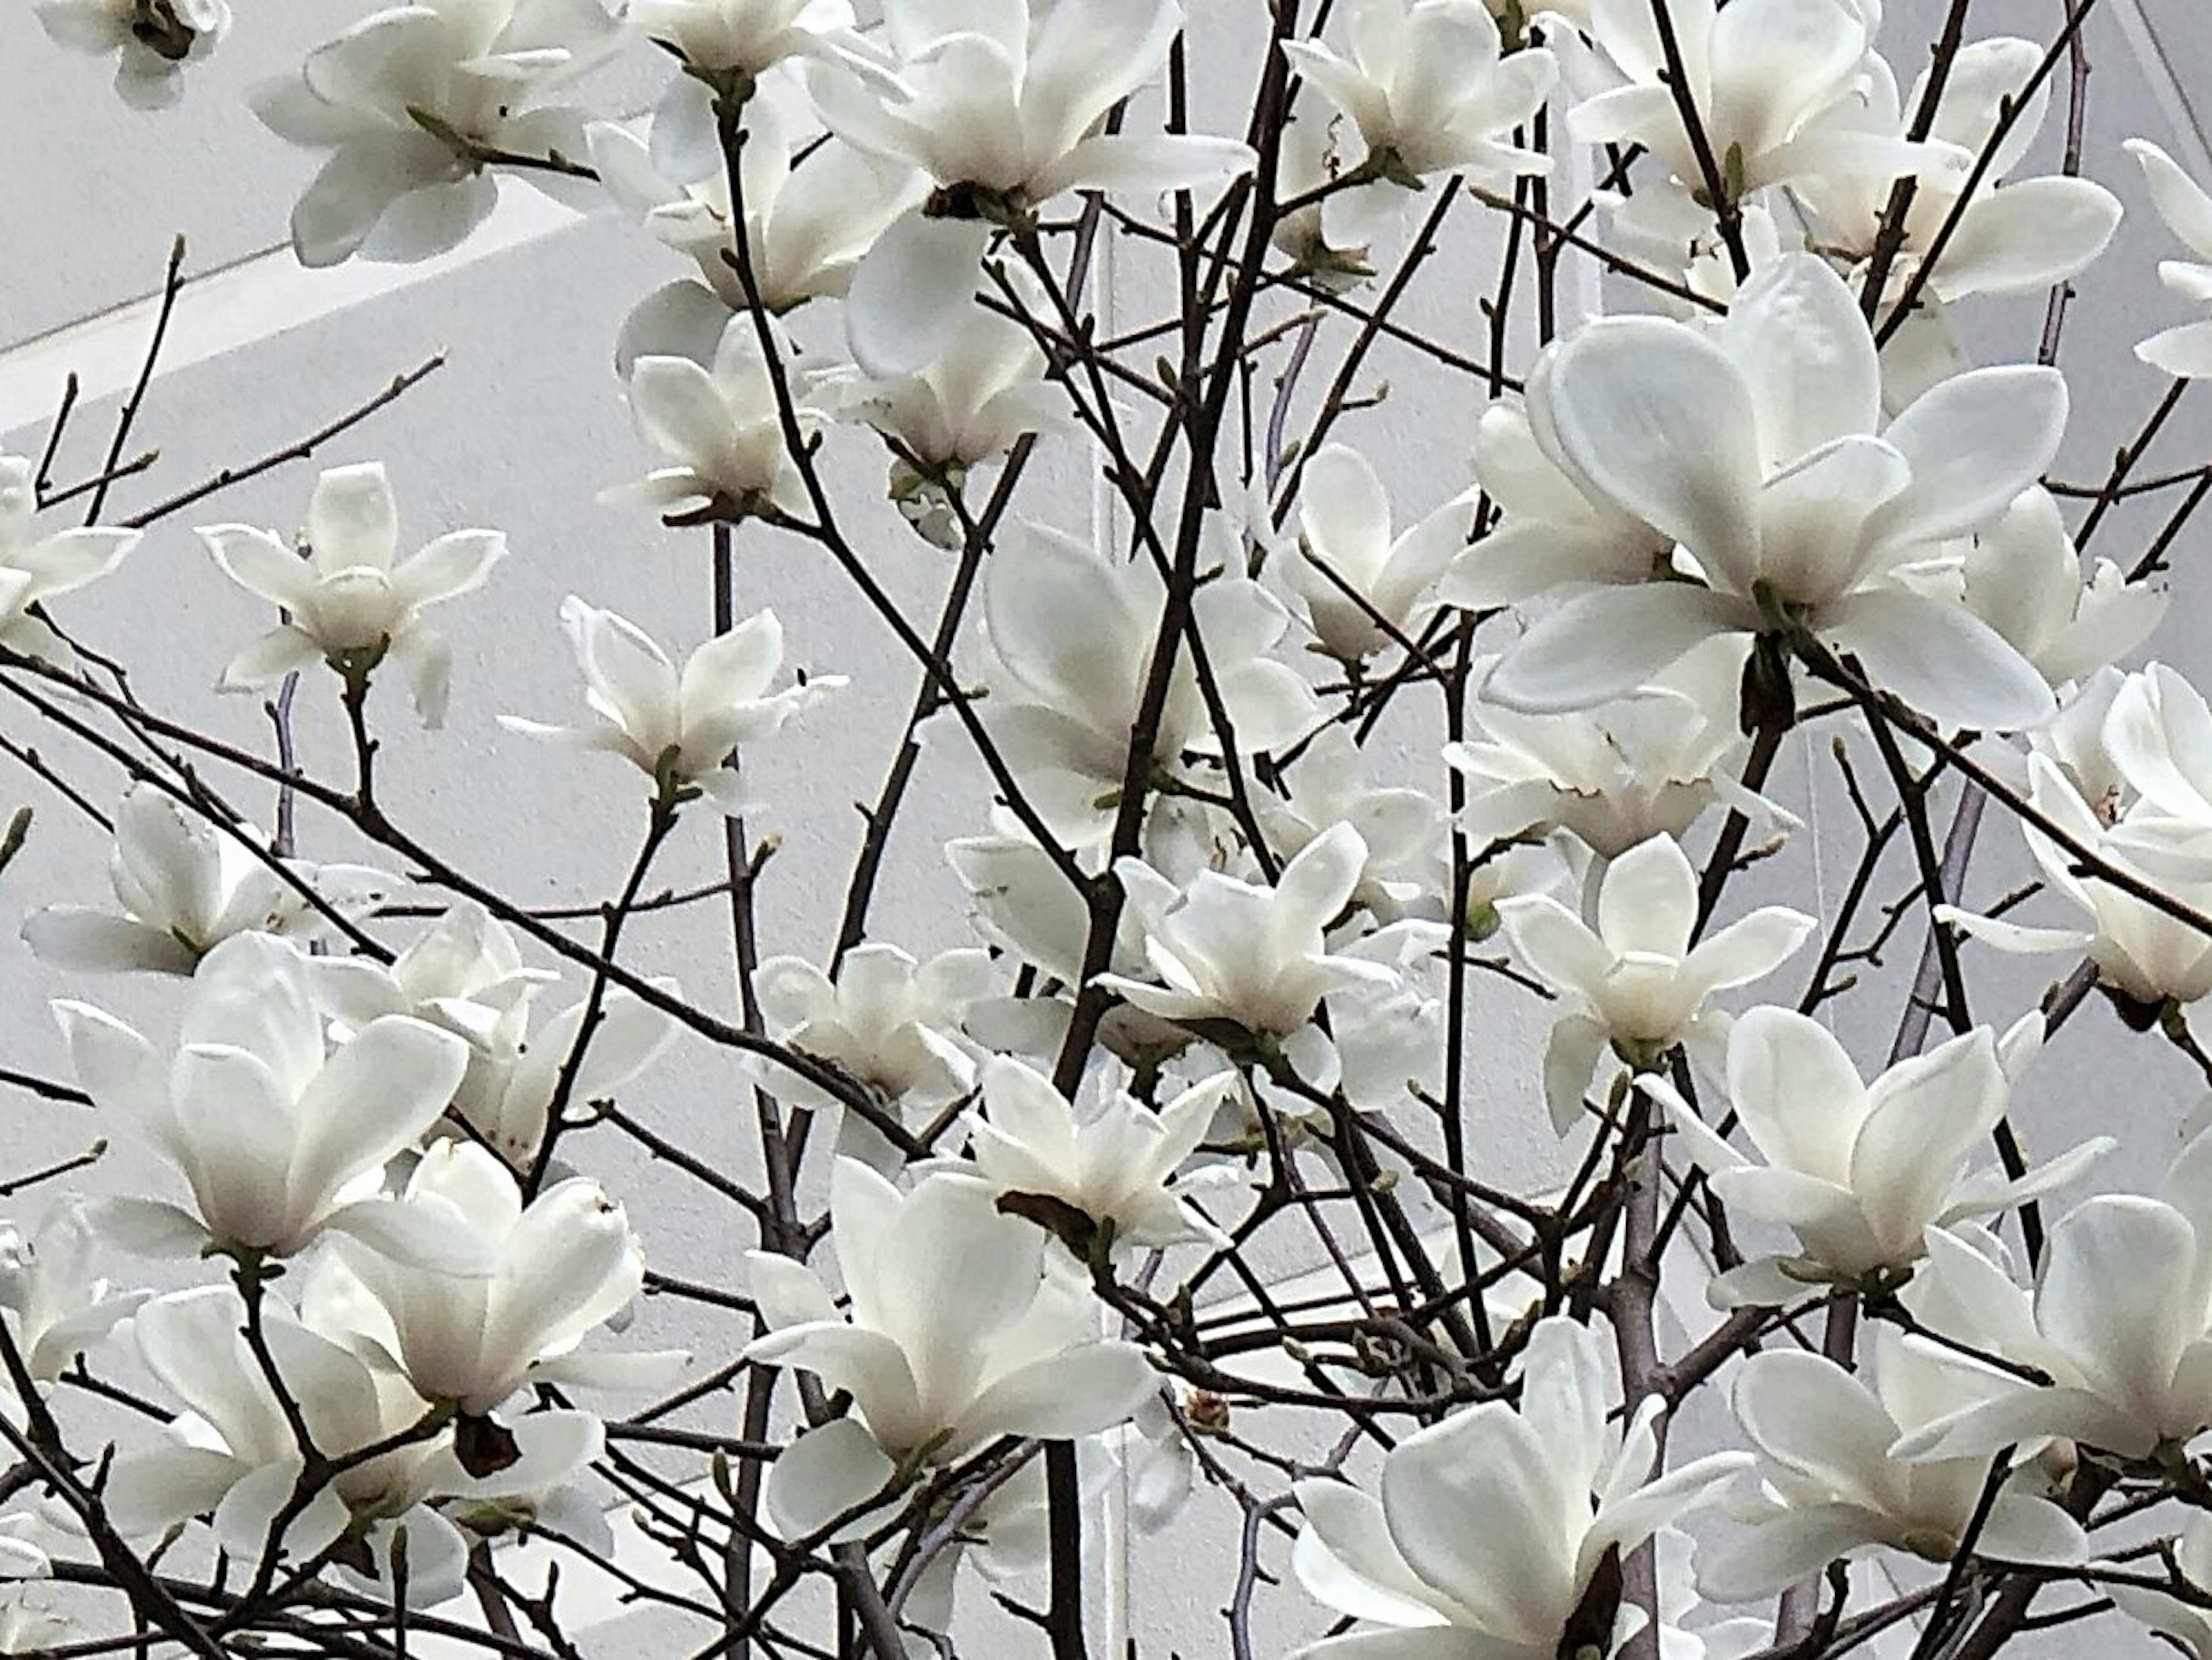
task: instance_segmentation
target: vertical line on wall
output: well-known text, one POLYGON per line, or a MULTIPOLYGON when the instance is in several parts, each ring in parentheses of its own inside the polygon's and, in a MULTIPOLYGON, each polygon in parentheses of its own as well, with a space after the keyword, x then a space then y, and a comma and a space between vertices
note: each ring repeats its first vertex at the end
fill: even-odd
POLYGON ((2166 51, 2162 38, 2143 0, 2111 0, 2120 28, 2137 59, 2154 96, 2167 120, 2176 148, 2185 154, 2179 158, 2186 171, 2200 177, 2212 171, 2212 138, 2209 138, 2204 122, 2166 51))

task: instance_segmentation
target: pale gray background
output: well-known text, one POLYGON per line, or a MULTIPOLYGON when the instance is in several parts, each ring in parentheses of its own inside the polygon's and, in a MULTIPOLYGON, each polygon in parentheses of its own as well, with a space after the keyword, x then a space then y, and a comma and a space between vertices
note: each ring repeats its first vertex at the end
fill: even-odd
MULTIPOLYGON (((440 613, 459 650, 453 718, 435 742, 414 739, 397 686, 380 691, 392 811, 437 848, 530 903, 590 901, 611 891, 629 859, 641 815, 633 781, 611 760, 550 752, 496 728, 497 712, 572 718, 580 692, 554 614, 572 590, 688 648, 708 631, 705 544, 592 499, 649 466, 609 367, 614 328, 635 299, 680 271, 679 262, 611 215, 582 220, 513 185, 495 222, 462 252, 422 267, 299 271, 285 243, 286 214, 315 161, 263 133, 238 96, 368 8, 246 3, 236 36, 192 80, 181 110, 143 116, 114 100, 101 65, 51 49, 22 3, 0 15, 0 451, 37 454, 65 372, 82 374, 88 396, 58 476, 70 482, 94 466, 118 395, 136 372, 170 239, 186 233, 194 277, 136 441, 163 452, 155 473, 117 487, 118 513, 314 429, 440 348, 453 361, 428 385, 318 459, 388 461, 411 543, 479 523, 506 529, 515 550, 489 589, 440 613)), ((2063 476, 2096 480, 2162 387, 2129 348, 2186 313, 2156 284, 2155 262, 2177 254, 2119 142, 2148 134, 2201 178, 2212 173, 2191 96, 2212 96, 2212 30, 2191 0, 2106 0, 2092 26, 2087 168, 2125 199, 2130 217, 2075 306, 2065 344, 2076 403, 2063 476)), ((849 674, 852 688, 761 753, 757 774, 786 841, 763 894, 768 949, 823 953, 860 821, 846 803, 873 798, 917 675, 816 550, 750 531, 740 543, 744 604, 779 610, 794 664, 849 674)), ((216 670, 265 618, 212 569, 188 527, 211 520, 296 523, 313 468, 295 464, 154 532, 119 575, 64 610, 88 638, 129 660, 148 699, 246 743, 267 743, 257 701, 213 696, 216 670)), ((2185 1063, 2149 1044, 2122 1048, 2110 1012, 2093 1004, 2040 1064, 2024 1091, 2027 1137, 2042 1153, 2112 1128, 2130 1140, 2097 1178, 2106 1185, 2153 1183, 2201 1086, 2185 1063)), ((0 883, 0 968, 9 1064, 58 1074, 65 1067, 39 1006, 60 994, 155 1018, 174 988, 58 976, 15 941, 21 915, 41 903, 105 901, 97 844, 64 803, 11 765, 0 768, 0 809, 30 800, 40 812, 28 854, 0 883)), ((1115 1539, 1102 1549, 1097 1653, 1225 1653, 1221 1620, 1235 1556, 1235 1506, 1205 1490, 1166 1542, 1115 1539)), ((1479 395, 1381 351, 1363 380, 1393 380, 1392 398, 1340 431, 1371 454, 1413 513, 1461 484, 1479 395)), ((959 939, 960 900, 934 849, 981 826, 980 774, 952 762, 932 770, 906 818, 875 910, 876 934, 921 953, 959 939)), ((599 1139, 588 1162, 628 1195, 657 1266, 697 1278, 730 1278, 749 1236, 701 1191, 599 1139)), ((1510 1082, 1480 1094, 1476 1142, 1505 1177, 1540 1172, 1552 1157, 1527 1062, 1542 1018, 1531 1003, 1482 987, 1510 1082)), ((745 1104, 728 1061, 702 1043, 678 1040, 633 1100, 700 1151, 744 1160, 745 1104)), ((1832 769, 1798 756, 1774 787, 1814 829, 1747 887, 1814 909, 1833 907, 1853 842, 1832 769)), ((881 502, 883 459, 871 444, 850 433, 832 438, 833 465, 873 567, 902 599, 931 615, 949 564, 904 532, 881 502)), ((732 997, 715 917, 641 922, 625 955, 714 1006, 732 997)), ((73 1152, 110 1127, 13 1096, 0 1105, 0 1166, 15 1170, 73 1152)), ((1081 531, 1102 512, 1083 450, 1063 441, 1031 469, 1021 510, 1081 531)), ((1424 328, 1471 339, 1479 240, 1425 269, 1410 301, 1424 328)), ((2177 548, 2179 597, 2153 651, 2201 679, 2212 668, 2194 532, 2177 548)), ((1984 1018, 2009 1018, 2066 965, 1972 958, 1984 1018)), ((1971 331, 1998 356, 2032 352, 2042 300, 1977 302, 1971 331)), ((1864 1063, 1885 1052, 1899 999, 1894 976, 1836 1014, 1864 1063)), ((335 774, 341 732, 331 688, 310 679, 299 705, 305 756, 335 774)), ((2146 465, 2160 471, 2205 459, 2212 401, 2189 398, 2146 465)), ((1970 33, 2050 34, 2057 0, 1982 0, 1970 33)), ((1941 4, 1893 5, 1884 44, 1909 82, 1941 4)), ((1109 248, 1109 307, 1125 324, 1158 311, 1158 283, 1109 248)), ((649 103, 659 69, 632 60, 593 83, 598 108, 630 112, 649 103)), ((734 1332, 653 1304, 639 1331, 724 1353, 734 1332)), ((678 883, 718 874, 718 843, 703 819, 679 836, 661 875, 678 883)), ((1995 817, 1975 898, 2010 888, 2025 865, 2014 835, 1995 817)), ((2165 499, 2114 514, 2098 545, 2132 559, 2165 499)), ((1206 40, 1251 38, 1242 3, 1192 0, 1206 40)), ((1322 1629, 1315 1608, 1280 1592, 1265 1630, 1285 1643, 1322 1629)), ((142 1185, 154 1172, 125 1136, 100 1180, 142 1185)), ((47 747, 106 799, 121 787, 111 768, 47 747)), ((326 857, 351 850, 325 821, 305 816, 306 850, 326 857)), ((628 1620, 594 1634, 604 1652, 646 1635, 628 1620)), ((1907 927, 1890 964, 1909 968, 1918 930, 1907 927)), ((2038 154, 2055 157, 2062 116, 2055 111, 2038 154)), ((2099 1640, 2136 1641, 2125 1625, 2105 1624, 2099 1640)), ((1802 964, 1773 994, 1795 996, 1802 964)))

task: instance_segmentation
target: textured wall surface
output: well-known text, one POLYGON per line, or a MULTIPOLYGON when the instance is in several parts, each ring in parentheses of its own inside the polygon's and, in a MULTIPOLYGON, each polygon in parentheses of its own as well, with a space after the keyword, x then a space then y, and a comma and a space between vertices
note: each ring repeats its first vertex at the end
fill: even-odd
MULTIPOLYGON (((38 453, 67 372, 81 375, 85 396, 57 475, 67 482, 96 469, 113 410, 138 368, 171 238, 185 234, 191 275, 134 445, 159 447, 159 466, 114 491, 124 514, 311 431, 441 350, 450 366, 318 460, 386 459, 411 543, 474 524, 507 530, 514 551, 488 588, 440 613, 458 651, 453 717, 434 741, 414 735, 396 688, 386 692, 389 810, 434 848, 532 904, 591 903, 615 890, 641 827, 641 803, 617 762, 544 750, 495 726, 499 712, 569 719, 580 694, 554 613, 568 592, 625 611, 672 646, 708 633, 707 544, 593 500, 647 467, 609 365, 615 326, 637 297, 679 272, 676 260, 610 216, 584 218, 514 185, 492 223, 461 252, 420 267, 300 271, 284 244, 286 215, 313 161, 264 135, 238 96, 362 8, 244 3, 239 29, 171 114, 143 116, 115 103, 98 65, 52 51, 23 4, 0 12, 0 452, 38 453)), ((2062 364, 2071 370, 2076 407, 2062 475, 2095 482, 2164 388, 2130 348, 2182 313, 2154 276, 2172 249, 2118 143, 2148 134, 2201 177, 2212 169, 2190 95, 2212 96, 2212 33, 2196 0, 2107 0, 2089 28, 2088 166, 2127 203, 2129 219, 2071 310, 2062 364)), ((744 609, 772 604, 785 622, 791 663, 851 676, 850 689, 762 752, 758 779, 783 840, 763 891, 765 949, 823 956, 860 823, 851 805, 875 794, 919 676, 813 548, 748 531, 738 556, 744 609)), ((121 573, 67 613, 99 647, 127 659, 148 701, 244 745, 267 748, 258 702, 210 690, 220 666, 264 622, 210 565, 187 528, 209 518, 289 526, 302 510, 313 465, 291 464, 155 532, 121 573)), ((2038 1066, 2022 1096, 2028 1141, 2044 1152, 2120 1126, 2128 1143, 2097 1175, 2106 1185, 2153 1183, 2202 1084, 2166 1049, 2119 1047, 2112 1015, 2095 1005, 2038 1066)), ((1099 1653, 1224 1653, 1219 1613, 1235 1564, 1234 1506, 1203 1490, 1194 1502, 1220 1526, 1182 1525, 1167 1541, 1121 1538, 1102 1499, 1099 1653)), ((88 988, 35 963, 15 939, 22 915, 41 903, 105 899, 97 840, 57 798, 0 759, 0 808, 36 800, 40 830, 0 888, 0 981, 9 1062, 52 1074, 66 1067, 38 1006, 88 988)), ((1392 395, 1346 429, 1411 509, 1425 511, 1462 480, 1480 388, 1395 358, 1386 345, 1370 372, 1392 395)), ((988 793, 979 769, 934 756, 893 848, 872 932, 919 953, 957 941, 962 907, 935 849, 980 825, 988 793)), ((709 1195, 608 1139, 581 1156, 627 1195, 656 1266, 690 1278, 728 1280, 750 1237, 709 1195)), ((1538 1007, 1499 982, 1481 988, 1491 1053, 1476 1138, 1505 1179, 1536 1175, 1556 1156, 1534 1096, 1538 1007)), ((1813 829, 1744 890, 1832 913, 1855 837, 1837 773, 1814 743, 1774 789, 1813 829)), ((881 453, 847 433, 830 441, 834 473, 874 572, 916 614, 933 615, 950 564, 906 532, 884 500, 881 453)), ((647 1079, 653 1118, 705 1155, 744 1164, 744 1081, 706 1044, 678 1041, 647 1079)), ((715 1007, 733 1002, 726 930, 706 908, 641 921, 626 955, 715 1007)), ((1105 512, 1084 449, 1061 440, 1030 470, 1017 510, 1084 532, 1105 512)), ((2191 536, 2177 554, 2179 598, 2152 650, 2204 684, 2212 672, 2212 599, 2191 536)), ((1885 1052, 1919 933, 1915 921, 1835 1018, 1863 1062, 1885 1052)), ((0 1171, 69 1155, 101 1131, 79 1112, 0 1102, 0 1171)), ((1431 261, 1410 292, 1408 321, 1443 335, 1474 336, 1474 296, 1462 279, 1486 229, 1431 261)), ((2041 298, 1980 302, 1972 332, 1991 355, 2027 356, 2043 313, 2041 298)), ((2185 400, 2145 465, 2150 472, 2201 463, 2212 444, 2212 395, 2185 400)), ((2050 977, 2048 963, 1971 959, 1982 1008, 2023 1010, 2050 977)), ((1110 248, 1109 311, 1124 321, 1154 316, 1167 293, 1135 251, 1110 248)), ((302 758, 337 775, 344 733, 328 685, 312 684, 300 699, 302 758)), ((1969 903, 2005 893, 2026 869, 2016 835, 1994 818, 1969 903)), ((1972 32, 2050 33, 2057 0, 1983 0, 1972 32)), ((681 886, 719 873, 719 843, 702 819, 678 839, 660 879, 681 886)), ((1884 38, 1906 80, 1942 5, 1894 3, 1884 38)), ((641 1331, 726 1353, 735 1331, 654 1304, 641 1331)), ((1249 64, 1248 21, 1233 0, 1191 0, 1196 29, 1249 64)), ((2105 552, 2133 552, 2155 530, 2159 503, 2125 504, 2100 535, 2105 552)), ((631 62, 599 82, 599 108, 641 109, 656 70, 631 62)), ((94 994, 126 1017, 167 1001, 171 988, 107 982, 94 994)), ((43 746, 111 799, 121 776, 61 740, 43 746)), ((100 1180, 143 1185, 151 1160, 121 1138, 100 1180)), ((646 1615, 626 1615, 594 1635, 597 1652, 646 1642, 646 1615)), ((325 858, 356 851, 325 819, 304 820, 305 850, 325 858)), ((1275 1641, 1316 1633, 1315 1610, 1287 1594, 1275 1641)), ((2094 1640, 2136 1645, 2132 1629, 2108 1623, 2094 1640)), ((2055 114, 2039 150, 2054 158, 2063 137, 2055 114)), ((1434 738, 1409 729, 1399 742, 1410 757, 1434 738)))

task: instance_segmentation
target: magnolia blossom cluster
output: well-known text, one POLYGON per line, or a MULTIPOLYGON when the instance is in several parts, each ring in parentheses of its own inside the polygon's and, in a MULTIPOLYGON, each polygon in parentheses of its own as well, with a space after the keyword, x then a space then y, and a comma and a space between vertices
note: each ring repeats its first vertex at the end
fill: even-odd
MULTIPOLYGON (((2179 522, 2132 562, 2109 556, 2122 502, 2205 475, 2128 482, 2190 379, 2212 373, 2212 322, 2164 319, 2137 353, 2169 391, 2101 490, 2066 480, 2065 301, 2119 224, 2054 43, 1950 28, 1931 58, 1894 39, 1875 0, 1361 0, 1191 17, 1171 0, 429 0, 348 18, 252 109, 315 162, 289 227, 301 263, 422 260, 466 244, 514 186, 547 191, 665 258, 667 280, 602 319, 640 452, 546 487, 614 539, 666 531, 714 564, 712 620, 661 639, 588 593, 661 617, 690 587, 622 549, 546 616, 514 602, 526 538, 402 517, 383 463, 321 466, 294 525, 170 525, 176 504, 103 525, 136 398, 100 477, 56 489, 54 459, 0 458, 0 690, 70 743, 0 737, 0 750, 96 832, 104 864, 26 918, 71 1076, 0 1069, 0 1091, 94 1108, 106 1140, 0 1196, 131 1161, 0 1237, 0 1653, 106 1638, 26 1587, 53 1577, 121 1590, 130 1644, 404 1656, 415 1632, 562 1657, 578 1580, 706 1629, 701 1652, 950 1654, 972 1640, 1085 1652, 1087 1517, 1164 1529, 1232 1512, 1231 1651, 1252 1653, 1255 1588, 1290 1584, 1316 1660, 1812 1657, 1912 1620, 1917 1654, 1990 1653, 2048 1585, 2212 1657, 2212 1114, 2129 1081, 2106 1134, 2031 1155, 2022 1112, 2092 1014, 2212 1077, 2212 708, 2175 666, 2125 667, 2162 623, 2179 522), (484 705, 555 804, 599 794, 644 826, 618 891, 556 906, 416 835, 388 750, 396 678, 425 733, 484 705), (265 700, 270 753, 172 713, 101 651, 99 610, 159 549, 210 598, 209 684, 265 700), (858 824, 811 767, 884 672, 807 615, 739 604, 756 550, 842 575, 918 686, 858 824), (1484 206, 1510 249, 1473 347, 1398 319, 1409 277, 1484 206), (1466 449, 1411 481, 1370 351, 1449 369, 1466 449), (567 642, 582 712, 483 684, 450 636, 495 617, 503 654, 567 642), (798 935, 762 926, 787 854, 850 860, 798 935), (1981 300, 2050 294, 2042 336, 1978 362, 1981 300), (1969 865, 1986 815, 2017 821, 2036 880, 2001 891, 1969 865), (2157 1194, 2083 1190, 2100 1157, 2166 1136, 2157 1194), (1985 945, 2071 971, 2034 1007, 1987 988, 1985 945), (1115 314, 1101 289, 1149 253, 1173 302, 1157 326, 1115 314), (1578 316, 1558 272, 1595 249, 1633 302, 1578 316), (726 916, 708 952, 640 950, 654 913, 726 916), (918 777, 959 818, 941 848, 902 834, 918 777), (1018 1626, 967 1638, 954 1590, 980 1576, 1018 1626), (943 584, 934 623, 890 594, 906 559, 943 584), (802 1580, 835 1586, 827 1640, 796 1637, 802 1580), (671 1307, 725 1350, 690 1356, 652 1334, 671 1307), (2069 156, 2037 142, 2067 88, 2069 156)), ((170 102, 232 31, 218 0, 49 0, 39 20, 61 46, 110 57, 130 103, 170 102)), ((2163 149, 2128 145, 2166 234, 2212 263, 2212 198, 2163 149)), ((2166 263, 2165 288, 2203 305, 2212 264, 2166 263)))

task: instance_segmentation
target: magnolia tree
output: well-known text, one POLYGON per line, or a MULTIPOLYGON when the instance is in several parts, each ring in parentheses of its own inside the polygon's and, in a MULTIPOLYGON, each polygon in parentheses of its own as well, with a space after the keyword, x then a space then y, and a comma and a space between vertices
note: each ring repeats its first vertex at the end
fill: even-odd
MULTIPOLYGON (((121 514, 161 333, 89 477, 55 483, 72 395, 36 457, 0 459, 0 740, 25 797, 0 856, 96 827, 109 863, 37 898, 25 940, 72 988, 52 1006, 72 1068, 0 1073, 21 1108, 76 1103, 164 1176, 141 1192, 70 1161, 8 1177, 21 1226, 0 1235, 0 1651, 574 1657, 592 1601, 664 1615, 665 1651, 740 1657, 1094 1653, 1103 1529, 1202 1533, 1224 1622, 1195 1651, 1400 1660, 1989 1653, 2078 1620, 2212 1651, 2212 1133, 2148 1104, 2125 1126, 2179 1147, 2156 1194, 2095 1190, 2101 1140, 2027 1156, 2013 1098, 2063 1028, 2212 1061, 2212 710, 2170 667, 2121 668, 2162 617, 2161 573, 2206 476, 2138 477, 2139 459, 2211 352, 2212 196, 2153 143, 2084 155, 2087 0, 2052 1, 2038 39, 1978 33, 1954 0, 1934 42, 1885 37, 1877 0, 1223 0, 1194 21, 1166 0, 434 0, 329 22, 328 40, 252 106, 270 134, 324 158, 289 219, 299 261, 416 261, 466 244, 506 192, 544 190, 666 247, 666 286, 606 301, 604 337, 649 453, 543 489, 681 530, 714 595, 679 645, 582 596, 506 628, 513 653, 574 654, 576 710, 453 678, 447 632, 503 579, 499 531, 400 522, 380 464, 291 470, 288 523, 222 522, 226 491, 313 453, 403 397, 427 368, 298 443, 121 514), (805 557, 895 642, 914 689, 847 879, 812 908, 814 956, 764 956, 756 921, 780 827, 849 822, 805 777, 854 690, 793 666, 747 562, 805 557), (548 910, 393 808, 386 775, 428 750, 455 693, 499 714, 559 788, 603 790, 639 827, 620 889, 548 910), (2067 301, 2120 218, 2097 167, 2140 173, 2184 262, 2139 356, 2169 378, 2106 478, 2059 478, 2067 301), (100 636, 143 559, 192 560, 260 602, 265 632, 191 642, 210 678, 265 702, 265 742, 243 742, 142 692, 100 636), (718 1278, 651 1268, 611 1171, 641 1167, 725 1215, 718 1278), (1837 781, 1820 855, 1849 879, 1819 917, 1771 898, 1759 861, 1813 835, 1769 794, 1782 768, 1837 781), (1464 465, 1398 500, 1385 373, 1470 416, 1464 465), (693 907, 727 942, 672 979, 637 967, 636 919, 693 907), (939 602, 910 615, 881 575, 888 538, 936 550, 939 602), (1996 905, 1964 906, 1970 860, 2025 842, 2039 877, 1996 905), (686 1049, 741 1157, 671 1108, 670 1049, 686 1049), (888 850, 931 795, 973 803, 959 840, 888 850), (644 1298, 689 1307, 696 1353, 663 1352, 631 1320, 644 1298), (592 105, 592 72, 659 65, 649 110, 592 105), (1990 952, 2051 953, 2048 994, 2005 1001, 1990 952), (902 940, 875 921, 891 867, 940 931, 902 940), (2180 504, 2130 547, 2085 546, 2134 497, 2180 504), (2003 294, 2049 296, 2008 350, 1975 312, 2003 294), (1557 1153, 1535 1180, 1498 1155, 1522 1114, 1557 1153), (1443 322, 1407 301, 1425 263, 1452 270, 1443 322), (667 885, 685 843, 726 862, 705 888, 667 885), (321 713, 349 742, 310 757, 293 725, 321 713), (1104 505, 1070 536, 1071 478, 1104 505)), ((38 15, 58 46, 108 58, 134 106, 184 96, 233 28, 224 0, 48 0, 38 15)), ((11 1049, 49 1015, 9 990, 11 1049)))

